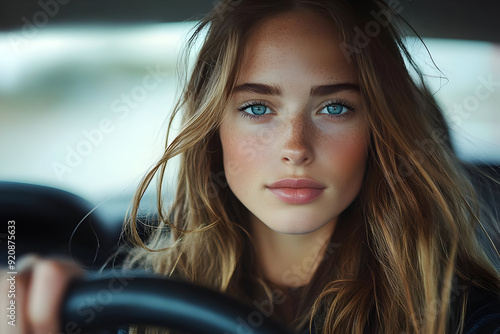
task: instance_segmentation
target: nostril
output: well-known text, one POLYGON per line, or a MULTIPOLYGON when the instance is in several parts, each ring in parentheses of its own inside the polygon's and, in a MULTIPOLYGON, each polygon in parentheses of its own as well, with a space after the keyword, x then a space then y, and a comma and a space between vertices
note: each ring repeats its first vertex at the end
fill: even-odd
POLYGON ((300 149, 302 150, 285 150, 283 153, 282 160, 287 163, 289 164, 296 165, 307 164, 311 159, 311 153, 309 150, 305 149, 300 149))

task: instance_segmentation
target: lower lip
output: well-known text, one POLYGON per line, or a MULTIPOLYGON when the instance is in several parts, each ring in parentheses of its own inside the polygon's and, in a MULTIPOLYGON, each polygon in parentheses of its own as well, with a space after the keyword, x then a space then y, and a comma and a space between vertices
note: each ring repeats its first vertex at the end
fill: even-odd
POLYGON ((315 200, 323 193, 324 189, 310 188, 268 188, 278 199, 286 203, 291 204, 305 204, 313 202, 315 200))

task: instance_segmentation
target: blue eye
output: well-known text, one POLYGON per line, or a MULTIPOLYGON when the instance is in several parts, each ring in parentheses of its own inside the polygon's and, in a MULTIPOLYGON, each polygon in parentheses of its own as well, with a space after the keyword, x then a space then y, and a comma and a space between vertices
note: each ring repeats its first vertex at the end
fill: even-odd
POLYGON ((326 113, 332 115, 338 115, 343 114, 353 109, 342 104, 336 103, 328 105, 319 112, 324 114, 326 113), (327 112, 322 112, 324 110, 327 112))
POLYGON ((238 109, 244 113, 243 116, 253 117, 257 117, 272 113, 272 111, 266 106, 262 103, 260 102, 256 102, 254 103, 248 103, 238 108, 238 109))
POLYGON ((247 107, 245 110, 249 109, 254 115, 262 115, 266 113, 266 111, 268 108, 262 105, 252 105, 254 106, 247 107))
POLYGON ((318 112, 320 114, 324 114, 333 117, 341 117, 350 115, 353 110, 354 112, 354 108, 351 107, 345 103, 340 101, 333 101, 329 103, 318 112))

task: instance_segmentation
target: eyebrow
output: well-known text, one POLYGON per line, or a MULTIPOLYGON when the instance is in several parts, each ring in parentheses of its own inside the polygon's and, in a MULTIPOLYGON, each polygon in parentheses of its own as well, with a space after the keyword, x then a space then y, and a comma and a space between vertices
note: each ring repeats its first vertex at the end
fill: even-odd
POLYGON ((325 85, 315 86, 311 88, 311 93, 310 91, 311 96, 324 96, 328 95, 333 94, 340 91, 349 91, 360 92, 360 88, 359 85, 351 83, 336 83, 338 84, 325 85))
MULTIPOLYGON (((265 84, 253 83, 244 83, 235 87, 233 91, 234 93, 243 92, 258 93, 256 94, 283 96, 283 92, 280 86, 269 85, 265 84)), ((321 85, 312 87, 310 93, 311 96, 324 96, 328 95, 333 94, 340 91, 351 91, 360 92, 360 88, 359 85, 351 83, 335 83, 337 84, 321 85)))
POLYGON ((260 94, 265 95, 272 95, 283 96, 282 90, 280 86, 276 86, 263 84, 253 83, 243 83, 245 84, 238 85, 234 88, 233 92, 235 93, 242 92, 247 92, 260 94))

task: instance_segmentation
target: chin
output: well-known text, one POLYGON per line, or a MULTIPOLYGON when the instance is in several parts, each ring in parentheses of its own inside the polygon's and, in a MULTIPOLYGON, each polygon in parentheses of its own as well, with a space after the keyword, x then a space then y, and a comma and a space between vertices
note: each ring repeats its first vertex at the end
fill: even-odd
POLYGON ((273 229, 273 231, 281 234, 292 235, 302 235, 311 233, 315 231, 316 230, 300 227, 281 227, 278 229, 273 229))
POLYGON ((323 219, 316 217, 304 217, 297 220, 297 215, 293 217, 276 217, 269 221, 274 222, 268 224, 265 220, 262 222, 275 232, 283 234, 296 235, 308 234, 316 231, 320 229, 329 223, 335 221, 335 218, 328 217, 327 219, 323 218, 323 219))

